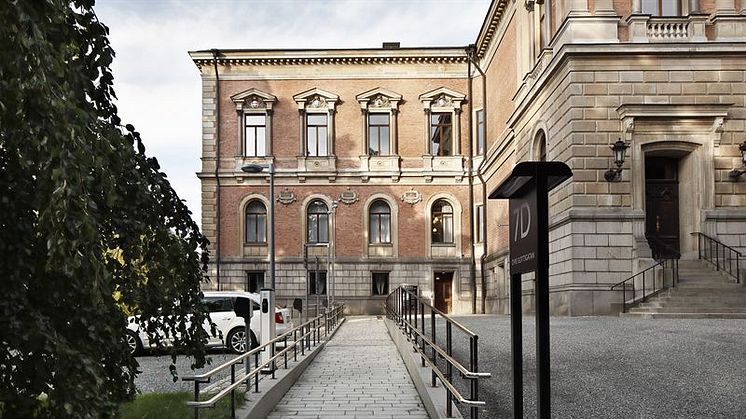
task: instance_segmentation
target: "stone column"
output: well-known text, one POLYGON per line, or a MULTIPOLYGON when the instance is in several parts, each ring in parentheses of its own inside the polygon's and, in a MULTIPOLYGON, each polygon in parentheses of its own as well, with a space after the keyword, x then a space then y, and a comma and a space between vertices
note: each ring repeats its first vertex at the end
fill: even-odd
POLYGON ((461 155, 461 123, 460 125, 461 109, 454 109, 454 115, 453 119, 454 123, 453 126, 453 130, 454 146, 453 155, 461 155))
POLYGON ((303 109, 298 109, 299 117, 299 136, 300 142, 299 155, 305 158, 306 154, 306 150, 305 119, 305 113, 303 109))
POLYGON ((431 155, 430 138, 431 133, 430 132, 430 122, 431 114, 429 109, 425 109, 425 131, 424 129, 425 137, 425 148, 426 150, 424 154, 431 155))
POLYGON ((699 0, 689 0, 689 12, 690 14, 700 12, 700 7, 699 0))
POLYGON ((564 0, 564 8, 567 16, 586 16, 590 14, 587 0, 564 0))
POLYGON ((390 149, 390 154, 394 155, 398 155, 398 131, 397 116, 398 112, 397 109, 391 109, 391 119, 390 136, 391 140, 390 149))
POLYGON ((735 0, 715 0, 715 14, 735 14, 735 0))
POLYGON ((613 6, 613 0, 595 0, 595 16, 616 16, 617 14, 613 6))
POLYGON ((244 118, 243 117, 243 113, 241 110, 237 110, 237 124, 238 136, 239 142, 238 140, 238 145, 237 156, 244 156, 245 154, 244 150, 245 136, 245 127, 243 123, 244 118))
POLYGON ((632 5, 632 14, 638 14, 642 13, 642 0, 633 0, 632 5))
POLYGON ((335 138, 334 121, 334 117, 335 109, 329 109, 328 114, 328 156, 334 156, 334 150, 335 152, 334 145, 335 141, 334 136, 335 138))
POLYGON ((362 155, 367 155, 368 153, 369 142, 368 133, 368 113, 367 109, 361 109, 362 119, 363 117, 362 132, 362 155))
POLYGON ((265 139, 266 153, 267 156, 274 156, 274 152, 272 130, 273 110, 267 110, 266 115, 265 139))

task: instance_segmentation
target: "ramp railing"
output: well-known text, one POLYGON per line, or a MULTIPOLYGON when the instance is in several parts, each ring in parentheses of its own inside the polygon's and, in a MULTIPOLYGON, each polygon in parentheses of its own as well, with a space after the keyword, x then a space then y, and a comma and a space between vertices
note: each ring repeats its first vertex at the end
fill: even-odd
POLYGON ((433 306, 414 292, 403 287, 399 287, 386 298, 386 308, 387 316, 394 321, 412 344, 415 351, 420 355, 423 367, 428 366, 432 371, 431 386, 436 387, 439 380, 446 391, 446 415, 452 417, 452 402, 469 406, 471 418, 476 419, 478 415, 478 407, 487 405, 485 401, 479 401, 479 380, 490 377, 491 373, 480 373, 478 365, 478 335, 433 306), (458 360, 454 352, 454 341, 453 336, 454 328, 461 336, 459 343, 464 346, 468 343, 467 367, 458 360), (459 387, 468 387, 469 397, 463 395, 459 387), (464 381, 457 382, 457 377, 464 381), (458 374, 454 376, 454 368, 458 374))
POLYGON ((260 376, 264 374, 270 375, 274 380, 276 370, 279 365, 284 364, 284 368, 288 369, 288 360, 291 355, 296 362, 299 351, 304 356, 306 351, 317 345, 343 321, 344 304, 338 304, 319 315, 298 326, 291 329, 262 345, 255 348, 204 373, 183 377, 182 381, 192 381, 194 385, 194 400, 187 401, 187 405, 194 408, 194 418, 199 419, 201 409, 214 407, 223 397, 230 396, 231 404, 231 418, 235 419, 236 407, 236 391, 240 386, 245 385, 247 393, 251 390, 253 381, 254 393, 259 393, 260 376), (201 400, 201 385, 208 384, 221 373, 225 374, 230 369, 230 383, 224 388, 206 400, 201 400), (271 354, 266 360, 260 362, 260 353, 266 350, 271 354), (281 344, 282 349, 278 351, 276 347, 281 344), (244 371, 236 366, 245 366, 244 371))

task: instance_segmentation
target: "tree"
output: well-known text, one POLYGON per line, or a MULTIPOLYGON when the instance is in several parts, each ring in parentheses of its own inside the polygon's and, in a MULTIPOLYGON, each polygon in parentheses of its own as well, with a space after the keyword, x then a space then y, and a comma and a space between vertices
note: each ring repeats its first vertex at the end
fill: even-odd
POLYGON ((127 318, 121 307, 137 307, 144 326, 152 332, 160 328, 175 337, 174 350, 194 357, 195 366, 204 365, 207 334, 200 325, 208 318, 200 299, 200 284, 205 278, 208 243, 160 169, 155 158, 147 157, 140 135, 129 125, 123 128, 114 103, 113 78, 109 67, 115 55, 107 39, 108 29, 96 18, 91 0, 0 1, 0 417, 115 417, 120 403, 133 398, 137 361, 128 354, 124 333, 127 318))

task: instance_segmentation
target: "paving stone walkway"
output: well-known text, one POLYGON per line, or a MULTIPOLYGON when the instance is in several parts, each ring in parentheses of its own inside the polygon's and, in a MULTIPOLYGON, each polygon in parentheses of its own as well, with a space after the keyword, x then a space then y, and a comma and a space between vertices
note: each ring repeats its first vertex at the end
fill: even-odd
POLYGON ((374 316, 349 317, 336 334, 279 403, 268 417, 272 419, 285 418, 403 418, 429 418, 402 360, 386 329, 383 319, 378 319, 374 316))

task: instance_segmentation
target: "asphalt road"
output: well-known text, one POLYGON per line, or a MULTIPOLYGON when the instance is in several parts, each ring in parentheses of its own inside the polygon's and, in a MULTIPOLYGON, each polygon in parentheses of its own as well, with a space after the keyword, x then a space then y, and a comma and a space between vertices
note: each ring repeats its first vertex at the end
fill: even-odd
MULTIPOLYGON (((611 317, 551 318, 551 364, 552 418, 746 418, 746 320, 682 319, 656 319, 652 320, 611 317)), ((512 418, 510 331, 510 321, 508 316, 481 315, 455 317, 479 334, 479 371, 491 372, 493 377, 481 381, 479 399, 488 401, 488 408, 479 410, 482 418, 512 418)), ((531 418, 536 416, 535 338, 534 315, 524 315, 524 417, 531 418)), ((454 341, 454 349, 460 360, 468 357, 468 341, 454 341)), ((468 409, 461 407, 462 413, 468 418, 468 409)))

